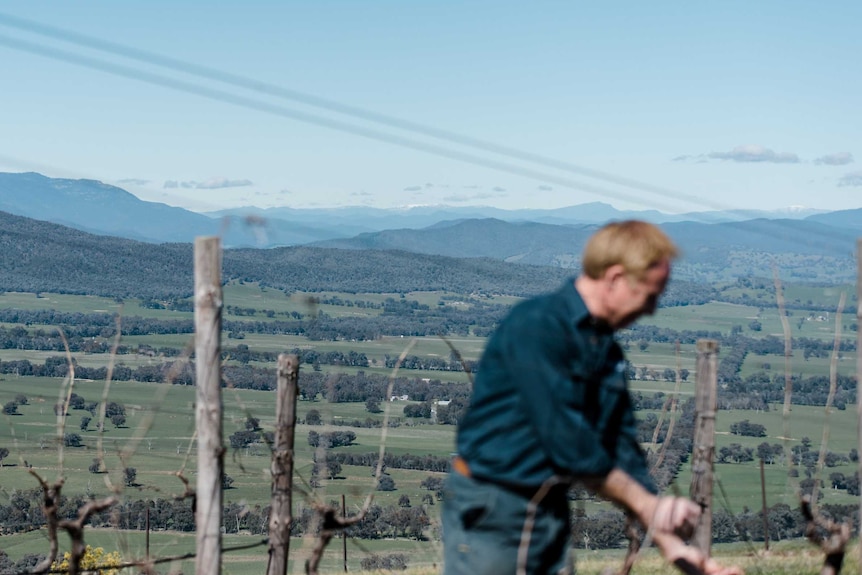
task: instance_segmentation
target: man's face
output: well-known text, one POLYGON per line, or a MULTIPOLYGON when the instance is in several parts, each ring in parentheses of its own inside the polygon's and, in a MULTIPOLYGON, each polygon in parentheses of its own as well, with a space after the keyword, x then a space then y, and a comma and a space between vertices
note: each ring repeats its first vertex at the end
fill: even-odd
POLYGON ((664 290, 670 275, 670 263, 665 261, 648 270, 642 279, 638 279, 626 274, 617 275, 611 279, 609 298, 609 306, 611 310, 610 324, 616 329, 621 329, 631 324, 643 315, 652 315, 656 310, 659 298, 664 290))

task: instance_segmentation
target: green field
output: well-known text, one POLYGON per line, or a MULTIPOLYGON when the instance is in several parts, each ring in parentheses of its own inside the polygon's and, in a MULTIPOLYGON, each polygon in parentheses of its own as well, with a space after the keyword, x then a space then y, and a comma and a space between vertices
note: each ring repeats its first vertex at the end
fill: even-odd
MULTIPOLYGON (((104 495, 117 486, 126 499, 172 497, 184 491, 177 471, 195 483, 194 387, 126 382, 75 381, 74 392, 93 402, 105 397, 126 405, 127 421, 121 428, 106 422, 104 433, 96 431, 95 421, 81 432, 80 421, 89 412, 72 410, 60 424, 83 437, 83 447, 60 448, 58 421, 52 406, 68 391, 62 379, 7 376, 0 376, 0 404, 24 393, 30 403, 19 408, 20 415, 0 415, 0 444, 11 451, 0 469, 0 500, 13 491, 37 486, 24 464, 47 480, 66 478, 65 492, 104 495), (122 469, 128 465, 137 469, 136 486, 122 488, 122 469), (108 474, 92 474, 87 469, 102 449, 108 474)), ((241 344, 255 350, 282 352, 293 348, 365 353, 371 364, 366 368, 320 365, 323 372, 392 374, 382 363, 408 349, 413 356, 450 358, 450 349, 440 337, 384 337, 374 341, 311 341, 301 336, 277 336, 249 333, 242 339, 222 338, 225 349, 241 344)), ((717 448, 734 443, 753 448, 765 441, 792 447, 808 436, 817 451, 823 436, 825 413, 822 407, 794 406, 789 420, 782 417, 781 406, 773 405, 769 411, 721 411, 717 419, 717 448), (766 426, 767 438, 731 436, 730 424, 746 419, 766 426)), ((226 320, 269 320, 266 312, 371 316, 381 310, 367 307, 314 303, 331 299, 380 303, 399 294, 285 293, 251 284, 233 284, 225 287, 226 305, 244 310, 239 314, 226 313, 226 320)), ((717 303, 663 309, 643 323, 679 330, 707 330, 728 333, 738 325, 749 338, 783 333, 776 309, 756 305, 717 303), (748 324, 759 320, 762 331, 754 332, 748 324)), ((49 308, 67 312, 109 312, 162 319, 192 318, 192 313, 146 308, 138 302, 79 296, 5 293, 0 296, 0 307, 33 310, 49 308)), ((382 404, 401 425, 387 430, 386 451, 393 453, 430 454, 446 458, 454 450, 455 427, 403 419, 405 401, 382 404)), ((270 500, 270 464, 267 449, 229 450, 225 459, 226 471, 235 481, 225 493, 225 501, 264 505, 270 500)), ((760 470, 756 462, 739 464, 716 464, 716 507, 735 513, 760 507, 760 470)), ((694 394, 695 346, 651 342, 642 350, 634 342, 627 353, 634 366, 658 374, 678 366, 691 372, 679 391, 684 397, 694 394)), ((350 569, 358 571, 361 558, 375 552, 408 554, 417 573, 435 573, 440 551, 433 524, 427 541, 356 541, 349 544, 350 569)), ((275 392, 224 389, 224 436, 243 429, 247 416, 258 418, 264 430, 273 430, 275 392)), ((787 294, 792 335, 830 340, 834 337, 834 316, 792 309, 791 301, 837 301, 836 290, 790 285, 787 294)), ((362 453, 379 451, 382 429, 297 425, 295 485, 306 486, 311 474, 312 448, 307 441, 308 431, 349 430, 356 433, 356 444, 339 450, 362 453)), ((370 467, 345 466, 337 479, 323 479, 311 497, 320 501, 338 500, 344 495, 350 509, 355 509, 373 486, 370 467)), ((856 411, 849 406, 828 416, 828 449, 845 455, 856 446, 856 411)), ((430 473, 389 468, 398 490, 374 493, 381 505, 395 505, 404 494, 417 506, 427 491, 418 486, 430 473)), ((298 416, 301 421, 311 408, 319 411, 325 421, 380 419, 382 414, 368 414, 363 403, 332 404, 324 401, 299 401, 298 416)), ((799 478, 789 478, 787 464, 766 465, 767 502, 795 504, 799 478)), ((143 533, 88 530, 88 542, 121 551, 126 558, 143 555, 143 533)), ((94 368, 116 362, 133 367, 162 364, 166 359, 145 354, 74 354, 77 364, 94 368)), ((152 554, 162 556, 183 553, 194 549, 194 536, 174 533, 153 533, 152 554)), ((266 553, 258 549, 225 554, 225 573, 260 573, 266 553)), ((44 532, 3 536, 3 548, 15 559, 29 552, 45 552, 44 532)), ((124 346, 190 348, 192 335, 122 336, 124 346)), ((783 374, 784 357, 747 355, 741 377, 766 369, 772 375, 783 374)), ((404 297, 424 304, 471 305, 472 297, 436 292, 415 292, 404 297)), ((805 376, 828 375, 829 358, 806 359, 795 353, 791 372, 805 376)), ((452 337, 450 341, 467 360, 479 359, 486 340, 479 337, 452 337)), ((829 472, 854 473, 856 464, 850 463, 819 472, 827 482, 825 502, 853 503, 858 499, 828 487, 829 472)), ((0 361, 27 360, 38 364, 59 353, 5 348, 0 351, 0 361)), ((619 551, 580 553, 585 572, 596 572, 621 556, 619 551)), ((675 382, 651 377, 632 381, 633 391, 673 393, 675 382)), ((399 375, 462 382, 469 380, 464 372, 402 370, 399 375)), ((335 543, 325 558, 325 572, 340 570, 340 542, 335 543)), ((676 480, 674 490, 687 494, 691 471, 687 463, 676 480)), ((855 354, 850 353, 839 362, 839 374, 855 375, 855 354)), ((294 560, 302 560, 311 543, 301 538, 292 545, 294 560)), ((251 536, 225 536, 225 546, 253 543, 251 536)), ((856 339, 848 327, 856 319, 846 314, 842 320, 843 338, 856 339)), ((586 502, 588 513, 607 508, 607 503, 586 502)), ((481 299, 485 302, 512 304, 517 298, 481 299)), ((312 502, 306 495, 295 498, 297 509, 312 502)), ((428 506, 429 516, 436 518, 439 505, 428 506)), ((784 572, 780 562, 765 572, 784 572)), ((643 564, 661 566, 659 560, 647 558, 643 564)), ((750 296, 767 302, 767 292, 750 296)), ((53 327, 30 325, 28 331, 53 327)), ((192 562, 186 562, 181 569, 191 571, 192 562)))

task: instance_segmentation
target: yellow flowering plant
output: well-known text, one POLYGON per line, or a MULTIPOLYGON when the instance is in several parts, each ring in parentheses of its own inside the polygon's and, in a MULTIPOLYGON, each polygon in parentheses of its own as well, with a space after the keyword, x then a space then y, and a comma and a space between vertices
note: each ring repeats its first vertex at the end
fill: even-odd
MULTIPOLYGON (((119 567, 122 563, 121 555, 116 551, 106 553, 102 547, 98 547, 94 548, 87 544, 84 555, 81 560, 80 567, 82 571, 96 572, 100 575, 119 575, 119 567)), ((70 552, 65 552, 63 556, 63 560, 59 562, 55 561, 52 565, 52 570, 68 570, 70 557, 70 552)))

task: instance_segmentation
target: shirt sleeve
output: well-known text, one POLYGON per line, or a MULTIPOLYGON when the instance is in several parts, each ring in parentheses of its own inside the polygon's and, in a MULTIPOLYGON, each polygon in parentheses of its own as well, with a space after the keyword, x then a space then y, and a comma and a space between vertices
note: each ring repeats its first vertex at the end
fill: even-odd
POLYGON ((607 449, 600 432, 595 426, 597 414, 589 414, 584 411, 590 390, 586 387, 591 383, 573 377, 573 367, 581 359, 573 355, 570 329, 559 319, 538 306, 522 313, 501 330, 498 352, 503 356, 499 359, 521 396, 522 404, 528 420, 535 430, 546 456, 558 473, 580 476, 605 476, 615 465, 615 454, 607 449))
POLYGON ((625 403, 621 407, 623 411, 616 451, 617 466, 627 473, 647 490, 656 495, 658 490, 649 472, 646 457, 637 439, 637 422, 631 407, 631 400, 627 390, 623 399, 625 403))

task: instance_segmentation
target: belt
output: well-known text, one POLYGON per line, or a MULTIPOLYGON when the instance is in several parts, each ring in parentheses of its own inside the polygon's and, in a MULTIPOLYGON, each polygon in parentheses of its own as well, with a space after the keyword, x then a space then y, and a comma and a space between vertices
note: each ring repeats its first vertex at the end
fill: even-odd
POLYGON ((456 455, 452 461, 452 470, 461 475, 468 478, 472 478, 472 474, 469 465, 463 457, 456 455))
MULTIPOLYGON (((455 455, 452 460, 451 467, 452 471, 464 477, 472 479, 481 483, 486 483, 495 485, 500 488, 518 495, 527 499, 531 499, 539 490, 542 486, 525 486, 491 480, 474 476, 467 461, 459 455, 455 455)), ((565 494, 568 488, 568 484, 554 486, 551 493, 560 493, 565 494)))

